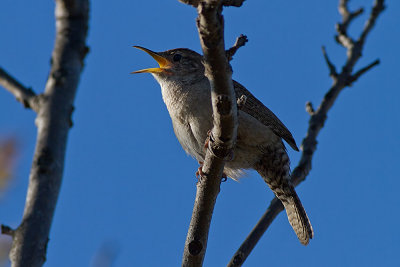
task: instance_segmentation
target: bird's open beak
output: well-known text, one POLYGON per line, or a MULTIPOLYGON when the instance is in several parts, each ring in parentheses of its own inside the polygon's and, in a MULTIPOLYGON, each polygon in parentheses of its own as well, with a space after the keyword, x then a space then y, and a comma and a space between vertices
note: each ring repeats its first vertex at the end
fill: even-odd
POLYGON ((167 71, 172 65, 172 63, 165 58, 161 56, 155 52, 152 51, 143 47, 137 46, 133 46, 133 47, 141 50, 146 52, 147 53, 155 59, 159 65, 159 68, 149 68, 131 72, 131 74, 142 73, 154 73, 169 72, 167 71))

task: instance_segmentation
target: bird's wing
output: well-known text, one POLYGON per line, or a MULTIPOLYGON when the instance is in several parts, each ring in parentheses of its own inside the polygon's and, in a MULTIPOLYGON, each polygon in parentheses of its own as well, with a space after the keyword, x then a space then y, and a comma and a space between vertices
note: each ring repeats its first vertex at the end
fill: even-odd
POLYGON ((240 110, 250 115, 255 118, 268 127, 277 135, 285 140, 294 150, 299 151, 299 150, 293 137, 289 130, 286 127, 271 110, 270 110, 243 86, 237 82, 233 81, 234 88, 237 100, 243 95, 247 98, 246 99, 243 105, 240 105, 240 110))

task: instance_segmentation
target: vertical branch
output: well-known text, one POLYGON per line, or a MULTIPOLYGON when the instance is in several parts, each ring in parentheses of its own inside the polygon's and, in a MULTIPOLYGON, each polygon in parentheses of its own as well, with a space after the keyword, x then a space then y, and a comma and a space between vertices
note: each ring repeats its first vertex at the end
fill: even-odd
MULTIPOLYGON (((337 32, 336 41, 347 49, 347 59, 340 73, 336 73, 336 68, 330 60, 324 48, 323 49, 323 55, 327 64, 333 83, 331 87, 325 95, 318 108, 314 110, 310 102, 307 103, 306 108, 310 115, 309 125, 306 136, 303 140, 301 145, 302 153, 299 163, 292 173, 292 183, 296 186, 306 179, 312 167, 312 159, 317 147, 317 138, 320 131, 323 128, 327 118, 327 114, 332 107, 340 93, 343 89, 352 85, 361 75, 365 73, 373 67, 379 64, 379 59, 355 72, 354 67, 361 55, 366 37, 375 24, 376 20, 384 9, 384 0, 375 0, 372 11, 363 30, 356 42, 347 33, 348 26, 361 13, 363 9, 359 9, 353 12, 349 11, 347 5, 349 0, 339 0, 339 11, 342 16, 342 23, 339 23, 336 28, 337 32)), ((271 202, 269 207, 229 262, 228 267, 241 266, 274 219, 283 210, 283 206, 276 197, 271 202)))
POLYGON ((13 238, 13 242, 10 257, 13 267, 31 267, 42 266, 45 260, 48 237, 57 201, 62 179, 66 144, 69 130, 72 125, 71 116, 73 109, 73 104, 81 72, 83 68, 83 61, 88 50, 85 43, 88 27, 89 0, 56 0, 56 36, 55 45, 52 55, 52 65, 43 95, 35 96, 28 90, 23 90, 22 86, 16 83, 19 92, 27 92, 19 98, 30 100, 35 97, 35 109, 37 113, 36 124, 38 128, 37 140, 29 179, 29 183, 24 212, 22 221, 18 228, 10 232, 13 238))
MULTIPOLYGON (((222 9, 223 1, 211 0, 206 1, 184 1, 182 2, 196 6, 198 11, 197 26, 205 60, 205 74, 210 82, 213 113, 213 128, 210 134, 210 139, 202 171, 204 175, 199 181, 197 185, 197 192, 191 220, 185 244, 184 253, 182 263, 183 266, 202 266, 206 250, 209 230, 214 207, 219 190, 221 179, 226 158, 231 154, 235 144, 237 131, 237 118, 236 101, 231 77, 232 73, 225 51, 224 38, 224 25, 222 13, 222 9)), ((233 1, 236 5, 238 1, 233 1)))

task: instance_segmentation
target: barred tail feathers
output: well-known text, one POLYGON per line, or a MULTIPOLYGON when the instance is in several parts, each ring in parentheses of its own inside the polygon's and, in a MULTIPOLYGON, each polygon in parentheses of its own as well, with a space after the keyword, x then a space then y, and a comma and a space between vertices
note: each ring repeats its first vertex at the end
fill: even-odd
POLYGON ((261 160, 255 167, 255 168, 263 178, 279 200, 281 201, 284 206, 290 223, 298 238, 303 245, 307 245, 313 237, 313 229, 303 206, 294 188, 289 179, 290 178, 289 169, 289 159, 283 146, 275 149, 267 148, 267 152, 261 160))

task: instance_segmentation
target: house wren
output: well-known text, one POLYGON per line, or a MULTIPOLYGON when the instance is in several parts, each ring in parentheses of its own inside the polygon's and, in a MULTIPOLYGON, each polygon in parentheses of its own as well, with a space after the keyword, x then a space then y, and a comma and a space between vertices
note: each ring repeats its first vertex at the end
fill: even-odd
MULTIPOLYGON (((238 111, 238 124, 237 139, 233 158, 225 163, 224 172, 227 176, 235 179, 239 177, 244 169, 255 169, 261 176, 284 206, 290 223, 301 243, 306 245, 313 236, 313 230, 306 213, 293 186, 290 181, 290 162, 282 138, 294 149, 298 151, 296 144, 290 132, 279 119, 244 87, 235 81, 233 81, 236 97, 239 98, 244 95, 247 99, 238 111)), ((204 73, 203 58, 200 54, 188 49, 180 48, 157 53, 142 47, 134 46, 146 52, 158 62, 159 67, 140 70, 132 73, 151 73, 161 86, 162 96, 172 120, 173 128, 177 138, 185 151, 200 162, 204 162, 205 152, 204 144, 208 136, 208 132, 213 126, 210 84, 204 73)))

